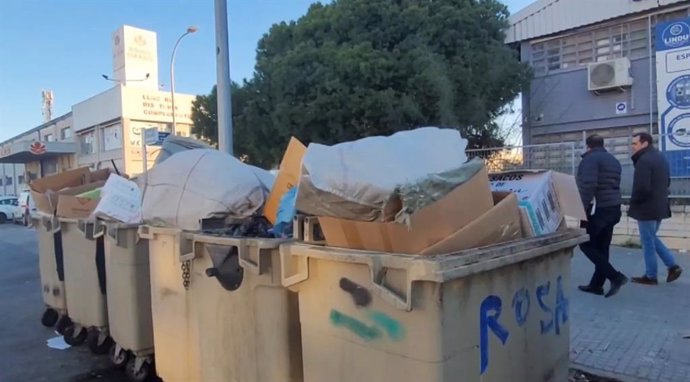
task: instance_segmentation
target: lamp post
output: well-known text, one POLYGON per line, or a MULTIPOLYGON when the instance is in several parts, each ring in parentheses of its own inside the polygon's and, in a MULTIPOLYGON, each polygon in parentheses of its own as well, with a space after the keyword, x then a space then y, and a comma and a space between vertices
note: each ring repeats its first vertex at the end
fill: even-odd
POLYGON ((172 130, 171 134, 174 136, 176 133, 176 127, 175 104, 175 88, 174 65, 176 53, 178 46, 183 38, 189 34, 197 32, 198 28, 195 26, 191 26, 187 28, 186 32, 181 35, 177 40, 174 46, 171 57, 170 69, 171 85, 171 95, 172 117, 172 130))

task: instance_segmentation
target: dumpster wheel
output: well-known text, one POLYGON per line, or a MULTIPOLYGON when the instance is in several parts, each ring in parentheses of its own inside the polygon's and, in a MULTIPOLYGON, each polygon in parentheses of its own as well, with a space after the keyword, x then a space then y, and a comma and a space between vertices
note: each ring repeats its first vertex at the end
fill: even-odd
POLYGON ((64 335, 65 331, 66 328, 72 325, 72 322, 70 318, 66 315, 61 315, 55 325, 55 329, 58 334, 64 335))
POLYGON ((73 324, 65 328, 63 336, 66 343, 72 346, 78 346, 82 344, 86 340, 87 336, 87 331, 81 326, 77 327, 77 326, 73 324))
POLYGON ((127 363, 125 373, 129 379, 133 382, 142 382, 146 381, 154 374, 153 370, 153 366, 149 357, 131 357, 127 363))
POLYGON ((91 352, 96 355, 100 355, 107 354, 111 347, 113 342, 107 331, 103 331, 93 327, 88 330, 86 342, 91 352))
POLYGON ((128 362, 130 357, 129 352, 124 349, 116 343, 113 342, 112 346, 110 347, 109 356, 111 362, 116 368, 120 369, 124 369, 128 362))
POLYGON ((41 321, 42 325, 46 327, 53 327, 57 322, 59 318, 59 314, 56 310, 51 308, 47 308, 44 312, 42 316, 41 321))

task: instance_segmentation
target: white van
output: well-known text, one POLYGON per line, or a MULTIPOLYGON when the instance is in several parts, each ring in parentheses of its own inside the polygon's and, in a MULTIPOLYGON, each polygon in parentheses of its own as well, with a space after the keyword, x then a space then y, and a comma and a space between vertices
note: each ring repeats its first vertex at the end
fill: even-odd
POLYGON ((30 224, 30 219, 31 215, 36 213, 37 210, 32 198, 30 191, 23 191, 20 195, 18 199, 19 204, 15 207, 14 216, 14 221, 17 223, 21 223, 27 226, 30 224))

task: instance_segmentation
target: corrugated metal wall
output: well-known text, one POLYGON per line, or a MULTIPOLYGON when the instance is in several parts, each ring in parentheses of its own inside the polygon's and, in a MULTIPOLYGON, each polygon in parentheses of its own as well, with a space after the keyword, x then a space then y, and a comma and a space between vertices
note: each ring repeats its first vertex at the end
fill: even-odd
POLYGON ((690 4, 690 0, 642 0, 638 1, 628 0, 539 0, 514 15, 510 18, 511 26, 507 32, 506 43, 528 40, 611 19, 668 5, 686 3, 690 4))

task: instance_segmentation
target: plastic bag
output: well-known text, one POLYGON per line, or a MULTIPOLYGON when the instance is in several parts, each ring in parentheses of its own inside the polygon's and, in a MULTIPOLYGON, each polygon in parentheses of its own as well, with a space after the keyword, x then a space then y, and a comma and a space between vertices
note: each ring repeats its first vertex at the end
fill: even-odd
POLYGON ((387 202, 398 186, 414 182, 425 177, 429 174, 445 172, 457 168, 467 161, 465 150, 467 143, 457 130, 428 127, 407 131, 399 132, 388 137, 371 137, 331 146, 310 143, 302 163, 302 170, 296 204, 298 211, 317 216, 328 216, 352 220, 369 221, 379 220, 386 221, 392 219, 397 212, 385 210, 387 202))
POLYGON ((187 230, 198 230, 202 227, 199 220, 209 218, 226 218, 234 220, 241 220, 250 217, 263 206, 268 191, 257 176, 254 169, 228 154, 214 150, 188 150, 174 155, 151 169, 147 175, 142 208, 144 220, 149 224, 175 227, 187 230))

